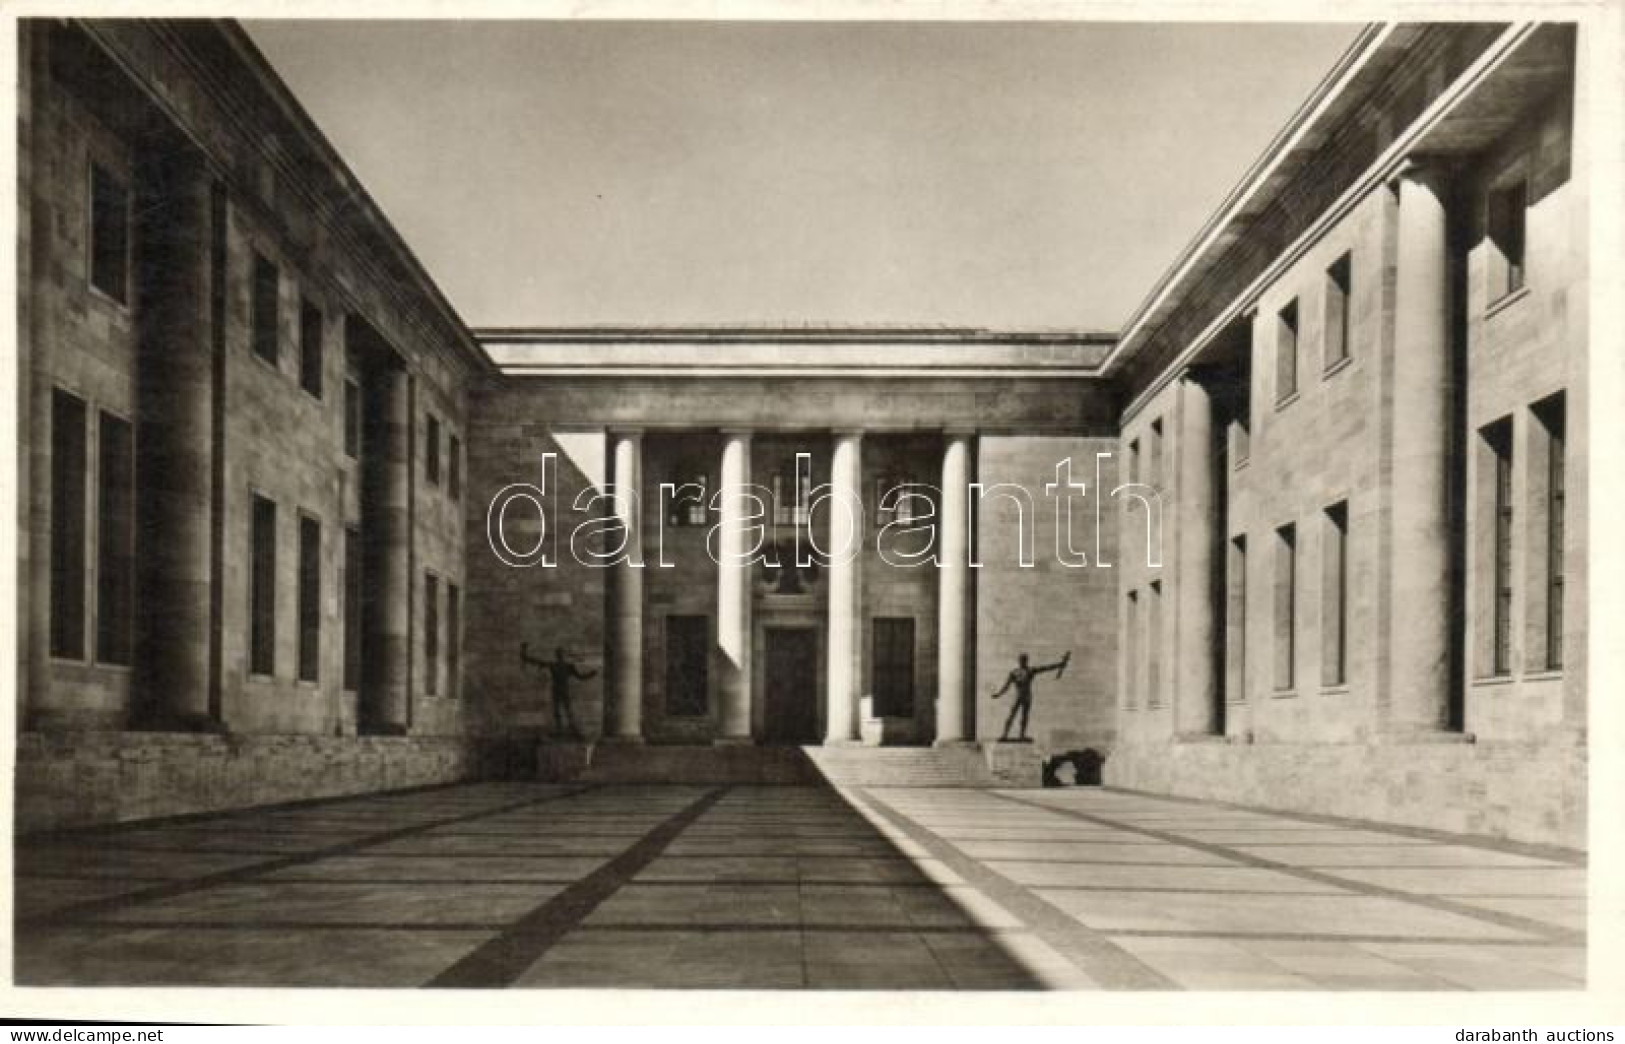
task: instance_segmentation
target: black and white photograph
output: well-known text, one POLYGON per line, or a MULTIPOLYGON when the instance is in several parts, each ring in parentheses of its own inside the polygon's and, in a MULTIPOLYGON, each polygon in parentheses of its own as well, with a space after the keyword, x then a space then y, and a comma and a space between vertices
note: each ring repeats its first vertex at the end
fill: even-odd
POLYGON ((236 6, 216 0, 181 10, 12 10, 15 348, 7 352, 11 734, 9 994, 38 1019, 180 1019, 182 996, 222 1022, 301 1022, 315 992, 366 989, 341 1017, 386 1023, 420 1001, 454 1018, 582 1003, 601 1020, 708 994, 838 1013, 893 1003, 889 1019, 932 1021, 927 995, 998 1018, 1085 1021, 1126 1000, 1179 1019, 1176 994, 1273 997, 1308 1021, 1378 1022, 1405 998, 1438 995, 1437 1020, 1470 1027, 1473 995, 1514 995, 1528 1024, 1620 1025, 1618 826, 1619 685, 1618 554, 1600 546, 1624 505, 1609 487, 1625 396, 1619 336, 1620 10, 1610 3, 1224 9, 1146 5, 631 7, 236 6), (241 989, 277 991, 271 1008, 232 1010, 241 989))

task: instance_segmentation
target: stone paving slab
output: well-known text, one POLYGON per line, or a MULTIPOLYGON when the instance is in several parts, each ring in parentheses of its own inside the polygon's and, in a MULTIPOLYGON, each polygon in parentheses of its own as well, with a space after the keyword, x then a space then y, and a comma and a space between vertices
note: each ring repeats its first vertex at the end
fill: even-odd
POLYGON ((475 784, 18 840, 16 970, 18 983, 68 985, 464 986, 710 989, 973 990, 1102 989, 1347 990, 1578 989, 1585 981, 1584 859, 1453 837, 1084 788, 1010 792, 955 789, 475 784))

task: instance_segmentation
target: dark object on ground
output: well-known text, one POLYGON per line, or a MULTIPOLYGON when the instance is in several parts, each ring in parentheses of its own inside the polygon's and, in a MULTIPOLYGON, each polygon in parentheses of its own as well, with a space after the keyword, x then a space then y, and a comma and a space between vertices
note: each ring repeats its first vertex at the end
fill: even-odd
POLYGON ((1053 787, 1073 785, 1099 785, 1102 781, 1102 768, 1105 758, 1096 750, 1091 748, 1065 752, 1046 760, 1042 767, 1042 782, 1045 787, 1053 787))

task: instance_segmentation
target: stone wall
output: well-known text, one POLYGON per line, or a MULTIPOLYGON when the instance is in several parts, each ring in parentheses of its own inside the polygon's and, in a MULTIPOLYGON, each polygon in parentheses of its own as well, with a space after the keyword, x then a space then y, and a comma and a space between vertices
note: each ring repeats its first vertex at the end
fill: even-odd
POLYGON ((1571 97, 1561 93, 1464 178, 1460 198, 1469 231, 1465 276, 1467 385, 1465 427, 1467 588, 1465 726, 1482 739, 1510 740, 1583 730, 1585 724, 1586 580, 1587 343, 1588 242, 1584 184, 1571 174, 1571 97), (1510 671, 1497 678, 1491 661, 1493 542, 1491 516, 1494 478, 1478 434, 1485 426, 1506 418, 1512 422, 1513 579, 1510 671), (1547 664, 1545 641, 1545 435, 1532 407, 1560 393, 1565 405, 1564 611, 1561 665, 1547 664), (1526 177, 1529 191, 1523 288, 1503 296, 1493 285, 1496 249, 1483 224, 1491 188, 1526 177))
POLYGON ((423 577, 431 569, 441 580, 441 675, 447 670, 446 582, 464 588, 462 504, 422 478, 424 419, 431 410, 441 421, 441 453, 465 427, 463 381, 481 365, 469 336, 310 125, 282 103, 281 87, 229 23, 31 22, 21 31, 27 110, 22 117, 21 224, 28 230, 20 346, 26 361, 26 504, 21 564, 24 727, 58 730, 120 728, 137 721, 247 733, 332 735, 356 731, 356 696, 343 687, 343 531, 360 520, 356 466, 343 449, 349 318, 379 332, 414 387, 416 487, 410 504, 414 702, 407 717, 416 733, 460 732, 463 710, 450 682, 425 683, 423 577), (85 650, 79 657, 50 655, 50 398, 57 387, 85 399, 90 417, 90 481, 97 479, 95 421, 101 410, 135 424, 137 518, 134 554, 134 663, 110 665, 96 659, 96 524, 88 518, 85 650), (92 160, 126 181, 133 197, 128 300, 121 302, 88 286, 89 179, 92 160), (275 670, 253 674, 248 665, 251 498, 258 493, 276 503, 275 670), (315 680, 297 678, 299 523, 303 516, 320 524, 319 664, 315 680), (278 267, 278 345, 274 363, 252 350, 251 297, 256 255, 278 267), (308 305, 322 313, 321 394, 302 386, 301 311, 308 305), (198 73, 208 67, 232 73, 226 85, 198 73))
POLYGON ((19 737, 16 768, 16 829, 21 832, 78 827, 472 780, 502 774, 499 752, 457 738, 273 736, 214 736, 170 733, 80 732, 65 734, 22 733, 19 737))
POLYGON ((1400 824, 1415 827, 1577 849, 1586 848, 1587 808, 1587 748, 1538 742, 1336 743, 1236 743, 1217 741, 1152 744, 1120 744, 1104 765, 1104 782, 1111 786, 1295 812, 1400 824))
MULTIPOLYGON (((532 657, 547 659, 561 645, 584 667, 602 668, 607 570, 580 565, 570 551, 571 505, 580 494, 605 480, 582 469, 603 468, 603 431, 555 434, 544 414, 532 409, 523 389, 493 383, 476 392, 470 409, 467 456, 469 472, 464 502, 467 582, 464 659, 465 687, 477 710, 476 730, 513 736, 540 735, 552 726, 548 675, 520 662, 520 646, 527 642, 532 657), (498 491, 513 483, 556 484, 559 513, 542 523, 531 506, 518 502, 509 514, 505 532, 515 550, 528 550, 541 538, 554 566, 514 567, 498 559, 487 538, 487 510, 498 491), (544 483, 543 462, 547 453, 555 454, 556 470, 544 483), (596 458, 583 461, 581 446, 596 447, 596 458), (562 533, 554 522, 568 523, 562 533)), ((601 669, 595 677, 572 684, 572 701, 575 718, 587 736, 598 735, 604 718, 604 674, 601 669)))
MULTIPOLYGON (((1029 653, 1034 667, 1056 660, 1069 649, 1074 653, 1064 676, 1044 675, 1037 680, 1028 736, 1050 750, 1108 746, 1114 736, 1117 677, 1117 512, 1103 503, 1096 544, 1096 453, 1115 453, 1115 439, 992 437, 980 438, 975 477, 990 493, 981 501, 976 524, 975 615, 975 738, 997 739, 1013 704, 1013 691, 996 701, 989 694, 1001 687, 1021 652, 1029 653), (1073 498, 1072 548, 1087 555, 1088 565, 1068 568, 1058 560, 1056 499, 1043 488, 1056 480, 1056 464, 1070 458, 1073 482, 1087 484, 1088 495, 1073 498), (1018 566, 1020 528, 1015 501, 991 491, 1001 482, 1020 487, 1031 493, 1032 566, 1018 566)), ((1102 462, 1104 484, 1114 488, 1115 461, 1102 462)))

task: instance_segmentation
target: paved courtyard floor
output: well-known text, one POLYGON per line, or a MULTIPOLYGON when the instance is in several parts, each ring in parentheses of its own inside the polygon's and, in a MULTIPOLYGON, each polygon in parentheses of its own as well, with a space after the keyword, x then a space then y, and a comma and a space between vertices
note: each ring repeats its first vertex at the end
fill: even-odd
POLYGON ((19 841, 16 856, 16 978, 25 985, 220 985, 920 989, 1573 989, 1585 981, 1583 861, 1557 853, 1086 788, 1041 791, 476 784, 19 841))

